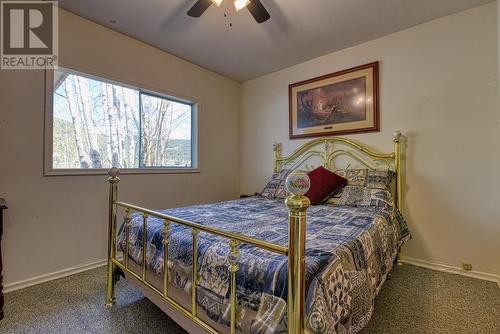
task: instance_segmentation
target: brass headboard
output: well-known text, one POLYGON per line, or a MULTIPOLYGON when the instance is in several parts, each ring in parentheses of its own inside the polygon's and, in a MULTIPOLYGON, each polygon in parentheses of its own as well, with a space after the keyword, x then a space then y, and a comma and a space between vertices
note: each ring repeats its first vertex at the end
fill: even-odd
POLYGON ((274 156, 274 171, 278 172, 285 168, 294 169, 305 163, 309 159, 314 157, 319 158, 324 167, 331 170, 335 169, 334 163, 336 159, 342 156, 350 158, 369 169, 373 169, 380 168, 381 164, 396 173, 395 198, 398 208, 401 209, 402 180, 401 159, 401 134, 398 130, 393 136, 394 151, 390 153, 381 153, 373 150, 355 141, 340 137, 331 137, 315 139, 306 143, 287 156, 282 156, 282 145, 279 143, 274 144, 273 148, 274 156))

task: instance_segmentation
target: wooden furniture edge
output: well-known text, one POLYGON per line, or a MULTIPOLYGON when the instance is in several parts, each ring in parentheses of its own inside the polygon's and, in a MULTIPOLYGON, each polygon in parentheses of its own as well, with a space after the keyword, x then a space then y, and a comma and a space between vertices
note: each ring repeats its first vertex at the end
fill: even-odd
POLYGON ((3 268, 2 257, 2 253, 1 248, 3 232, 3 210, 7 209, 8 208, 5 200, 6 199, 0 198, 0 319, 1 321, 4 317, 4 311, 3 309, 4 305, 3 284, 3 276, 2 272, 3 268))

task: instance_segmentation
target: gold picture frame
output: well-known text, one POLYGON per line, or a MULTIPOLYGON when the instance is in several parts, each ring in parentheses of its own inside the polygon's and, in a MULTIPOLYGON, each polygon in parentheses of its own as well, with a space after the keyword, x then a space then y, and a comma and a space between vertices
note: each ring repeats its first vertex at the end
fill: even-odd
POLYGON ((368 64, 299 82, 289 85, 289 131, 290 139, 366 132, 380 131, 379 108, 379 92, 378 61, 368 64))

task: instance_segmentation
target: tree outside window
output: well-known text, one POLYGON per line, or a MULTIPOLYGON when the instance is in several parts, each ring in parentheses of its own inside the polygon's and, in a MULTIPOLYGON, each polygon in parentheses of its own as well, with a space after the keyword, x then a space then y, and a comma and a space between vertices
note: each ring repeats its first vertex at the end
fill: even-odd
POLYGON ((104 169, 115 167, 127 169, 148 168, 194 168, 193 150, 193 118, 194 108, 192 103, 180 101, 169 97, 86 75, 69 70, 59 69, 54 72, 52 135, 52 169, 104 169))

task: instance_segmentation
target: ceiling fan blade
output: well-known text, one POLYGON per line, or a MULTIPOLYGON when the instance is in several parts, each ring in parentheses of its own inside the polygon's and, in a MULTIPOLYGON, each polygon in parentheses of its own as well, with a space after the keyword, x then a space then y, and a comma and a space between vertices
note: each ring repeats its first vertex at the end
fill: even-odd
POLYGON ((251 0, 247 7, 250 12, 254 18, 257 22, 258 23, 262 23, 266 21, 270 18, 270 14, 268 12, 259 0, 251 0))
POLYGON ((212 3, 212 1, 210 0, 198 0, 189 10, 186 14, 192 17, 200 17, 208 8, 212 3))

